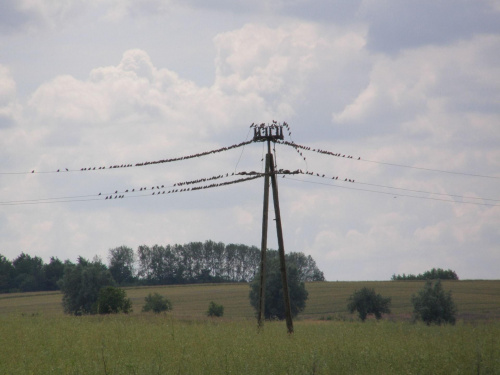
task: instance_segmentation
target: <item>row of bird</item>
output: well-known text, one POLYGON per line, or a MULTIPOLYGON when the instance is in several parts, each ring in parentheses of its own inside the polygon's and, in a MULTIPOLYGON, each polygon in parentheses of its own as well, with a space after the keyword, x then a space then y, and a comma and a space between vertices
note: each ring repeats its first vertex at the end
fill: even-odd
MULTIPOLYGON (((299 173, 318 177, 325 178, 325 177, 331 179, 328 177, 324 174, 315 173, 310 171, 302 172, 301 170, 299 173)), ((356 181, 353 179, 344 178, 344 182, 349 182, 353 183, 356 181)), ((332 180, 338 180, 339 178, 338 176, 335 176, 331 177, 332 180)))
MULTIPOLYGON (((137 189, 125 190, 124 193, 135 192, 152 191, 151 195, 156 195, 167 194, 204 189, 223 186, 250 180, 264 176, 264 173, 253 171, 248 172, 244 171, 236 173, 228 173, 211 177, 182 182, 174 183, 172 187, 177 187, 220 179, 226 177, 238 175, 246 176, 250 176, 252 177, 243 178, 226 182, 207 185, 190 187, 178 189, 165 190, 160 191, 166 187, 163 185, 152 186, 151 188, 143 187, 137 189)), ((284 177, 287 175, 292 175, 301 174, 315 176, 323 178, 328 177, 324 174, 321 174, 310 171, 303 171, 300 169, 295 170, 279 169, 273 173, 277 175, 280 174, 284 177)), ((115 193, 105 197, 105 199, 115 199, 124 198, 125 195, 117 190, 115 193)), ((345 178, 343 182, 348 182, 355 183, 354 179, 345 178)), ((338 180, 339 176, 333 176, 331 180, 338 180)))
MULTIPOLYGON (((260 175, 255 175, 255 176, 233 180, 231 181, 201 186, 196 186, 179 189, 175 189, 159 191, 154 191, 150 194, 156 196, 160 195, 192 191, 200 190, 218 187, 239 183, 255 179, 261 177, 260 175)), ((116 199, 121 199, 126 196, 123 194, 113 194, 105 196, 105 200, 116 199)), ((143 191, 142 187, 139 191, 143 191)), ((136 191, 132 188, 132 192, 136 191)), ((128 193, 128 190, 124 191, 128 193)))
MULTIPOLYGON (((244 146, 253 142, 254 141, 246 141, 226 147, 221 148, 200 153, 189 155, 175 158, 163 159, 155 161, 149 161, 138 163, 132 164, 128 164, 112 165, 108 167, 103 166, 99 167, 95 167, 81 168, 80 171, 90 171, 107 169, 124 168, 145 166, 149 165, 165 163, 173 162, 195 158, 226 151, 236 148, 244 146)), ((31 173, 35 172, 33 169, 31 173)), ((58 173, 61 170, 57 170, 58 173)), ((65 170, 68 171, 68 169, 65 170)))
MULTIPOLYGON (((285 145, 290 146, 296 149, 301 149, 319 153, 333 156, 346 158, 350 159, 354 159, 354 157, 353 156, 340 153, 335 153, 333 152, 320 149, 312 148, 308 146, 305 146, 297 144, 293 142, 283 141, 278 142, 285 145)), ((358 161, 362 158, 358 157, 357 159, 358 161)), ((299 152, 301 156, 303 154, 299 152)))

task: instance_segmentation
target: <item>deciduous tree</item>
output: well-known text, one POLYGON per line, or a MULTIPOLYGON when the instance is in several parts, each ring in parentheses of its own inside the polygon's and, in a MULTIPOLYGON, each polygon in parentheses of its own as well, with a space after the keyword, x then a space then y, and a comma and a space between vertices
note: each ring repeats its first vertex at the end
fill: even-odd
POLYGON ((359 316, 362 321, 365 321, 368 315, 373 314, 377 320, 381 318, 383 313, 390 313, 390 308, 391 298, 383 298, 380 294, 376 294, 375 289, 364 287, 360 290, 357 290, 349 297, 348 310, 351 314, 357 311, 359 316))
POLYGON ((441 281, 437 280, 434 284, 430 279, 426 283, 423 289, 418 292, 417 294, 412 296, 412 303, 414 307, 413 315, 415 320, 422 320, 428 325, 435 323, 439 325, 443 323, 448 323, 455 324, 457 309, 451 295, 451 291, 445 292, 442 287, 441 281))
MULTIPOLYGON (((264 314, 266 319, 285 319, 285 311, 282 282, 279 259, 272 256, 267 258, 266 267, 265 304, 265 309, 264 314)), ((300 280, 299 273, 296 267, 292 264, 287 264, 287 270, 288 286, 290 297, 290 306, 293 318, 305 309, 308 293, 305 287, 305 283, 300 280)), ((250 292, 249 296, 251 304, 258 313, 259 304, 260 276, 256 275, 250 286, 250 292)))
POLYGON ((64 275, 60 284, 63 295, 63 305, 65 313, 77 315, 88 314, 92 314, 97 312, 97 302, 100 289, 107 286, 114 286, 115 282, 111 274, 105 265, 97 259, 91 262, 79 256, 77 264, 73 264, 69 263, 65 265, 64 275))

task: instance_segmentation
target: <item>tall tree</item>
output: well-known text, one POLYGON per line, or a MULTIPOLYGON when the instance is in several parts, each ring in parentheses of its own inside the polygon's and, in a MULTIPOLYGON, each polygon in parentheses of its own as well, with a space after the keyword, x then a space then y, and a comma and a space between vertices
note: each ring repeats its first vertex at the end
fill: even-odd
POLYGON ((12 288, 14 273, 14 267, 10 261, 4 256, 0 254, 0 293, 7 292, 12 288))
POLYGON ((43 271, 45 282, 45 286, 44 290, 55 290, 59 289, 58 283, 62 278, 64 274, 64 263, 56 257, 51 257, 49 263, 43 265, 43 271))
POLYGON ((133 249, 126 246, 121 246, 116 248, 110 249, 108 251, 109 271, 110 271, 115 281, 120 285, 129 284, 134 282, 135 270, 135 255, 133 249))
POLYGON ((24 292, 31 291, 36 291, 44 289, 43 260, 38 256, 33 257, 23 252, 12 262, 14 269, 14 287, 24 292))

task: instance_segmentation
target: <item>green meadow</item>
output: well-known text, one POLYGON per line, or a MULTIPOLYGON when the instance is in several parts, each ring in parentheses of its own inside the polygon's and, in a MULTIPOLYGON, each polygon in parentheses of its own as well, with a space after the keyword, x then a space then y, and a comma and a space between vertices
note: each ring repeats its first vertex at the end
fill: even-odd
POLYGON ((289 336, 284 322, 267 322, 261 330, 257 329, 254 313, 248 302, 248 284, 219 284, 130 288, 126 290, 134 305, 134 313, 127 315, 93 316, 74 317, 62 314, 61 293, 0 294, 0 374, 500 374, 500 281, 464 281, 444 282, 444 290, 451 290, 459 311, 457 325, 431 326, 411 322, 411 295, 423 286, 423 282, 391 282, 324 282, 306 284, 309 296, 306 310, 294 322, 295 333, 289 336), (383 296, 392 298, 392 313, 380 321, 371 319, 362 324, 355 316, 346 313, 347 297, 364 286, 372 287, 383 296), (169 297, 173 304, 173 311, 158 315, 141 312, 144 297, 153 291, 169 297), (211 300, 225 306, 224 318, 209 319, 204 315, 211 300))

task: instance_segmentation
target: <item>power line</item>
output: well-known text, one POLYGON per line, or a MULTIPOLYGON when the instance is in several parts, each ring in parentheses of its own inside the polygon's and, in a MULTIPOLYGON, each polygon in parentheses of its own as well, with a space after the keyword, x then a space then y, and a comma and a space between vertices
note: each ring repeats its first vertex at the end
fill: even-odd
POLYGON ((219 153, 247 145, 253 142, 252 140, 229 146, 190 155, 180 157, 141 162, 133 164, 114 164, 107 166, 101 166, 85 167, 78 169, 61 168, 54 171, 40 171, 32 170, 28 172, 0 172, 0 175, 16 175, 39 174, 66 173, 73 172, 77 172, 107 170, 123 168, 139 167, 160 164, 181 161, 209 155, 219 153))
MULTIPOLYGON (((351 155, 335 152, 330 151, 297 144, 293 142, 283 141, 278 141, 278 143, 292 147, 296 149, 296 150, 300 149, 336 157, 348 159, 365 162, 373 163, 398 167, 429 171, 443 173, 458 175, 462 175, 472 177, 477 177, 495 179, 500 179, 500 176, 495 176, 453 171, 421 167, 412 166, 400 164, 384 162, 366 159, 359 157, 361 156, 356 157, 351 155)), ((302 156, 300 152, 298 153, 302 156)))
POLYGON ((500 204, 486 203, 459 201, 430 197, 425 197, 399 193, 379 191, 375 190, 344 186, 331 184, 324 182, 320 182, 310 181, 293 178, 287 177, 288 180, 292 180, 301 182, 306 183, 322 185, 344 189, 362 191, 375 193, 395 196, 415 198, 418 199, 424 199, 428 200, 441 201, 453 203, 458 203, 476 205, 487 206, 500 207, 500 204))
POLYGON ((407 188, 402 188, 385 185, 374 184, 357 181, 353 179, 346 178, 342 178, 339 180, 338 176, 328 177, 324 174, 317 173, 309 171, 303 172, 300 169, 298 173, 302 174, 309 175, 321 178, 325 178, 333 180, 338 180, 341 182, 347 182, 354 183, 354 182, 358 184, 379 187, 390 189, 401 190, 412 192, 422 193, 434 195, 439 195, 443 196, 454 197, 462 199, 471 199, 489 201, 493 201, 500 202, 500 199, 467 196, 451 194, 443 193, 432 192, 428 191, 411 189, 407 188))
MULTIPOLYGON (((88 195, 64 197, 34 199, 26 200, 8 201, 0 202, 0 206, 8 206, 31 205, 40 204, 59 203, 78 202, 97 201, 132 198, 147 197, 193 191, 207 189, 216 188, 244 182, 256 179, 262 177, 263 173, 251 172, 240 172, 235 175, 249 175, 249 177, 245 177, 230 181, 199 186, 183 187, 193 184, 210 181, 224 177, 223 175, 215 176, 211 178, 202 179, 176 183, 170 186, 155 189, 146 189, 134 191, 129 190, 112 193, 88 195)), ((225 177, 229 177, 227 173, 225 177)))

